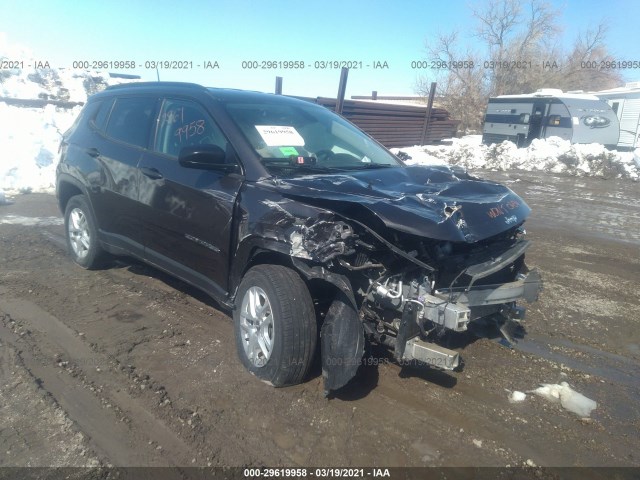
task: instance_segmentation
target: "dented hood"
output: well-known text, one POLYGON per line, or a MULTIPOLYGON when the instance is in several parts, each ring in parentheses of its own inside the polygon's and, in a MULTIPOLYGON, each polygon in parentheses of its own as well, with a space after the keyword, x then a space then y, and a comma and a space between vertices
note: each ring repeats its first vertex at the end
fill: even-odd
POLYGON ((371 169, 332 174, 312 175, 278 180, 277 188, 282 195, 299 201, 329 209, 365 224, 375 230, 382 223, 388 228, 415 235, 439 240, 473 242, 485 239, 518 225, 529 215, 530 209, 523 200, 508 188, 502 185, 469 177, 465 174, 458 176, 446 167, 411 166, 407 167, 371 169))

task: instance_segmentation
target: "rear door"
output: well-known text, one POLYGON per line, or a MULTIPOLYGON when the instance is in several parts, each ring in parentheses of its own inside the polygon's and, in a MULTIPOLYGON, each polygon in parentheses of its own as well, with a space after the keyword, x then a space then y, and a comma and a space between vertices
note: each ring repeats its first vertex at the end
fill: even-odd
POLYGON ((234 206, 243 178, 238 174, 182 167, 178 162, 178 156, 181 148, 192 145, 215 144, 227 152, 227 160, 236 162, 235 153, 229 142, 207 110, 195 100, 186 98, 164 98, 158 115, 155 141, 151 150, 144 154, 139 164, 140 178, 140 200, 146 259, 216 296, 224 296, 227 288, 232 220, 234 206))
POLYGON ((88 152, 102 167, 96 175, 101 178, 89 179, 89 184, 95 186, 92 190, 92 204, 100 228, 101 238, 109 244, 137 254, 142 254, 143 248, 142 230, 139 218, 138 196, 139 192, 139 176, 137 166, 150 142, 151 128, 158 102, 157 96, 123 96, 104 104, 93 125, 96 133, 93 137, 92 144, 88 152))

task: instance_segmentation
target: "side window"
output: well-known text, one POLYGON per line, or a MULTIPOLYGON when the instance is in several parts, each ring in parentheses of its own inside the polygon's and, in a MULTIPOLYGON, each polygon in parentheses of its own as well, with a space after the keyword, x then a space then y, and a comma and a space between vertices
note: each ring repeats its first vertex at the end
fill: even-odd
POLYGON ((156 99, 152 97, 124 97, 116 99, 111 111, 106 129, 106 134, 115 139, 134 145, 141 147, 147 147, 151 121, 156 103, 156 99))
POLYGON ((559 115, 550 115, 548 119, 548 125, 551 126, 560 126, 561 122, 561 116, 559 115))
POLYGON ((530 119, 530 114, 526 113, 522 113, 521 115, 520 113, 519 122, 521 124, 528 124, 530 119))
POLYGON ((82 109, 70 127, 64 132, 63 136, 67 137, 73 134, 80 124, 83 124, 90 120, 95 114, 101 103, 100 101, 96 102, 94 101, 86 104, 82 109))
POLYGON ((156 139, 154 149, 159 152, 172 156, 177 157, 182 147, 194 145, 214 144, 226 151, 227 141, 223 134, 207 112, 198 104, 188 100, 166 99, 163 104, 160 114, 156 139))

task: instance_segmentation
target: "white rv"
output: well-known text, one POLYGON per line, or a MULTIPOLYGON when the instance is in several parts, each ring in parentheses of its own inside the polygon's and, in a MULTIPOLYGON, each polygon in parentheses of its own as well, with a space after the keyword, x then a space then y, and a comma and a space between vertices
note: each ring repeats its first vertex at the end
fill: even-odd
POLYGON ((489 99, 484 123, 482 140, 484 144, 500 143, 505 140, 510 140, 520 147, 527 147, 534 138, 546 138, 554 136, 568 140, 572 143, 598 143, 613 147, 618 143, 619 131, 619 120, 609 104, 594 95, 586 94, 567 93, 554 89, 543 89, 531 94, 498 96, 489 99))
POLYGON ((616 114, 620 124, 620 134, 617 147, 627 149, 634 149, 640 146, 640 82, 628 83, 623 87, 597 92, 594 94, 599 98, 607 102, 616 114))

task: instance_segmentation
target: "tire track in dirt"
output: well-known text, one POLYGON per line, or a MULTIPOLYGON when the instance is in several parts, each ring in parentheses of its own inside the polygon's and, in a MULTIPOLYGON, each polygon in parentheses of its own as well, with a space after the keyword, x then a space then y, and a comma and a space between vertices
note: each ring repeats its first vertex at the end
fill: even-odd
MULTIPOLYGON (((13 340, 12 332, 7 332, 3 322, 8 319, 4 317, 0 323, 0 417, 2 421, 0 427, 0 478, 5 467, 96 467, 100 465, 99 459, 89 444, 85 435, 75 426, 52 396, 38 384, 39 379, 33 377, 31 372, 26 368, 18 350, 7 339, 13 340)), ((17 478, 21 475, 17 472, 13 477, 17 478)))
POLYGON ((19 321, 26 335, 18 337, 5 325, 0 326, 0 338, 18 348, 28 342, 36 330, 41 333, 37 340, 38 344, 22 349, 20 354, 25 365, 43 388, 50 393, 67 413, 91 439, 96 449, 103 454, 110 463, 121 466, 136 465, 188 465, 193 455, 192 449, 162 422, 155 417, 122 389, 122 382, 109 372, 99 369, 82 368, 83 364, 108 365, 112 362, 106 357, 94 351, 75 335, 72 330, 58 319, 28 300, 10 297, 0 288, 0 310, 15 321, 19 321), (109 398, 109 407, 105 408, 104 401, 88 389, 77 379, 82 375, 88 383, 100 385, 98 392, 109 398), (58 357, 46 358, 46 354, 39 358, 32 352, 36 350, 43 351, 42 340, 51 351, 58 351, 58 357), (60 366, 70 364, 77 369, 71 377, 60 366), (145 441, 141 441, 140 432, 144 432, 145 441), (120 414, 124 415, 128 422, 123 422, 120 414))

